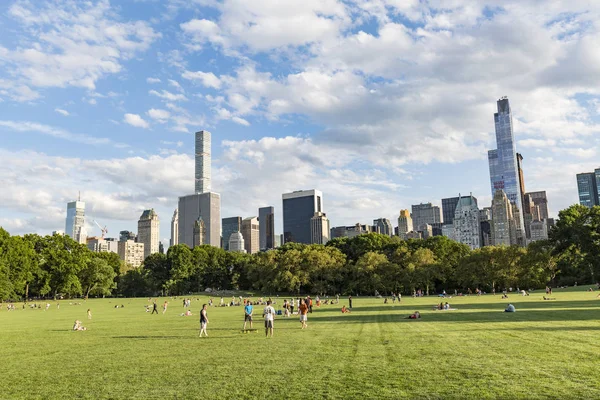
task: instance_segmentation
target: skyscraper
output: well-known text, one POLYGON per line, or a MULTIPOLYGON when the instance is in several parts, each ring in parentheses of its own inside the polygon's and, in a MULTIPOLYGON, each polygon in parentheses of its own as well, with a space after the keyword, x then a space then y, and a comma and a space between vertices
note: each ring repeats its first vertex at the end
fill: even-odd
POLYGON ((144 244, 144 258, 148 257, 151 254, 159 252, 159 228, 160 224, 158 214, 152 209, 143 211, 143 212, 138 222, 138 242, 144 244))
POLYGON ((311 220, 316 212, 323 212, 322 196, 322 192, 318 190, 301 190, 288 193, 282 195, 284 238, 285 243, 294 242, 308 244, 312 243, 311 230, 311 220))
POLYGON ((329 221, 325 213, 320 212, 316 212, 311 219, 311 244, 326 244, 329 240, 330 232, 329 221))
POLYGON ((248 254, 252 254, 256 253, 260 250, 259 246, 260 238, 259 221, 257 217, 249 217, 242 220, 241 228, 241 232, 244 239, 245 249, 248 254))
POLYGON ((334 227, 330 229, 330 240, 335 238, 342 237, 346 237, 350 238, 358 236, 362 234, 365 234, 373 232, 373 227, 370 225, 363 225, 359 223, 354 224, 356 225, 350 226, 344 226, 334 227))
POLYGON ((194 247, 194 226, 200 217, 204 224, 206 233, 203 237, 202 243, 218 247, 221 247, 221 227, 220 204, 220 195, 212 192, 206 192, 201 194, 196 194, 179 197, 178 210, 179 210, 178 227, 178 240, 179 244, 185 244, 192 248, 194 247))
POLYGON ((274 217, 274 207, 271 206, 259 208, 259 218, 260 240, 260 250, 264 250, 271 249, 275 248, 274 243, 275 230, 274 217))
POLYGON ((472 196, 459 196, 459 201, 456 208, 453 221, 454 231, 454 239, 459 242, 467 245, 472 249, 476 249, 480 247, 480 228, 479 211, 477 203, 477 199, 472 196))
POLYGON ((512 204, 503 190, 499 189, 495 192, 492 202, 492 220, 491 224, 492 244, 495 245, 505 245, 509 246, 517 243, 515 221, 513 215, 513 209, 512 204))
POLYGON ((144 260, 144 243, 138 243, 131 239, 126 240, 120 240, 118 243, 118 250, 117 252, 121 260, 123 260, 129 268, 137 268, 141 266, 144 260))
POLYGON ((178 209, 175 209, 172 219, 171 224, 171 233, 170 246, 174 246, 178 244, 179 243, 178 238, 178 222, 179 220, 178 209))
POLYGON ((536 207, 538 207, 540 215, 540 220, 544 220, 549 218, 548 201, 546 194, 546 191, 537 191, 533 192, 529 192, 525 194, 530 197, 536 207))
MULTIPOLYGON (((597 177, 596 173, 581 173, 576 175, 577 181, 579 200, 580 204, 590 208, 594 206, 600 205, 597 183, 597 177)), ((600 172, 600 169, 595 171, 600 172)))
POLYGON ((195 133, 195 193, 199 194, 211 191, 211 133, 203 130, 195 133))
POLYGON ((201 216, 195 221, 193 231, 193 247, 201 246, 201 245, 205 244, 206 228, 206 226, 201 216))
POLYGON ((85 226, 85 202, 81 201, 80 198, 78 200, 67 203, 67 212, 65 233, 78 243, 86 244, 87 234, 85 226))
POLYGON ((241 233, 239 231, 231 234, 229 240, 228 238, 228 243, 227 248, 228 246, 229 251, 242 253, 246 253, 245 244, 244 239, 241 233))
POLYGON ((385 218, 380 218, 373 221, 374 231, 381 234, 389 236, 393 236, 393 228, 391 223, 389 219, 385 218))
POLYGON ((234 217, 222 218, 223 248, 226 250, 230 250, 229 246, 231 235, 236 232, 241 232, 242 226, 242 217, 238 216, 234 217))
POLYGON ((453 224, 454 217, 457 205, 459 201, 459 197, 454 197, 450 198, 446 198, 442 199, 442 204, 443 224, 445 225, 449 224, 453 224))
POLYGON ((441 215, 439 206, 434 206, 430 203, 421 204, 417 205, 412 205, 412 212, 411 214, 413 223, 413 227, 419 227, 426 224, 433 225, 431 224, 441 223, 441 215))
POLYGON ((492 195, 495 196, 497 190, 503 190, 510 202, 515 205, 518 215, 514 218, 517 223, 516 228, 518 238, 525 238, 524 221, 522 213, 522 201, 521 184, 519 176, 516 148, 513 131, 512 115, 508 97, 503 97, 497 101, 497 106, 498 112, 494 114, 497 149, 488 151, 488 157, 490 174, 491 188, 492 195))
POLYGON ((398 235, 401 239, 406 240, 407 238, 407 233, 413 231, 413 222, 409 211, 405 209, 400 211, 400 215, 398 219, 398 235))

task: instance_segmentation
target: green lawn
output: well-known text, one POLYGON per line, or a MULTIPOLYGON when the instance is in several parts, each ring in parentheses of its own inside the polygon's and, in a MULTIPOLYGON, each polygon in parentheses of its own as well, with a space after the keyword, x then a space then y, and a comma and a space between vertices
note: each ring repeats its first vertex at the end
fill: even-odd
MULTIPOLYGON (((275 338, 265 339, 260 315, 257 319, 258 333, 242 334, 243 312, 241 307, 209 308, 209 338, 198 338, 198 311, 207 298, 194 296, 192 304, 193 317, 180 317, 183 310, 181 299, 172 299, 166 314, 152 315, 143 311, 149 299, 118 299, 90 300, 80 305, 70 305, 65 299, 58 310, 54 301, 49 311, 25 309, 7 312, 5 305, 0 313, 0 398, 47 399, 81 398, 150 399, 337 398, 341 399, 390 398, 450 399, 455 398, 497 399, 600 398, 600 298, 582 288, 578 291, 555 291, 556 301, 542 301, 543 291, 524 297, 511 294, 509 300, 518 308, 516 313, 502 313, 507 301, 493 295, 457 297, 448 300, 457 311, 431 311, 437 297, 414 299, 405 296, 401 304, 383 304, 383 299, 355 298, 352 314, 341 315, 339 306, 324 306, 309 315, 307 330, 301 330, 296 316, 275 320, 275 338), (75 319, 81 319, 89 331, 75 332, 70 330, 75 319), (402 318, 417 309, 424 317, 416 322, 402 318), (94 318, 89 322, 85 314, 89 307, 94 318), (114 304, 125 305, 124 309, 114 309, 114 304)), ((256 307, 256 314, 262 314, 262 307, 256 307)))

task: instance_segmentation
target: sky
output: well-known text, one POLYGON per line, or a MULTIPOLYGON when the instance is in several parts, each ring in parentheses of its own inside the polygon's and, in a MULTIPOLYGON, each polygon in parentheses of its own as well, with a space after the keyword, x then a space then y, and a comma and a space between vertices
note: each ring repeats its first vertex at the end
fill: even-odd
POLYGON ((396 224, 400 210, 425 201, 440 205, 442 198, 473 193, 482 208, 491 204, 487 150, 496 148, 493 117, 497 99, 508 95, 513 113, 517 151, 523 154, 526 191, 547 190, 551 217, 578 200, 575 174, 600 168, 600 1, 501 0, 252 0, 32 0, 0 1, 0 225, 12 234, 47 233, 65 228, 66 203, 79 197, 85 202, 89 236, 101 234, 92 219, 107 227, 112 238, 121 230, 137 231, 137 221, 144 209, 155 208, 161 220, 161 241, 168 245, 170 222, 179 196, 194 193, 194 132, 203 129, 212 132, 212 189, 221 194, 222 217, 257 215, 259 206, 275 206, 278 234, 281 230, 281 193, 314 188, 324 192, 324 208, 332 226, 363 224, 384 216, 396 224))

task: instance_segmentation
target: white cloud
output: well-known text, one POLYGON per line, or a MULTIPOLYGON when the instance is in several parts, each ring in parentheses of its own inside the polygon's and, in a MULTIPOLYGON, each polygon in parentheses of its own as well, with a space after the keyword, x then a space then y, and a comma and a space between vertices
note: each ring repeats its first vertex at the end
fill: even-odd
POLYGON ((194 72, 190 71, 186 71, 181 75, 185 79, 196 81, 200 81, 201 84, 207 87, 218 89, 221 87, 221 81, 216 75, 211 72, 206 72, 198 71, 194 72))
POLYGON ((165 123, 170 118, 171 114, 167 110, 157 109, 149 109, 147 113, 149 117, 161 123, 165 123))
POLYGON ((180 84, 176 81, 171 79, 168 79, 169 85, 176 88, 178 91, 182 91, 183 92, 184 90, 180 84))
POLYGON ((160 83, 161 81, 160 79, 151 77, 148 77, 146 80, 146 82, 151 84, 160 83))
POLYGON ((128 113, 124 115, 124 120, 122 121, 132 126, 142 128, 149 128, 149 126, 148 122, 143 119, 140 115, 128 113))
POLYGON ((63 109, 57 108, 56 107, 54 111, 64 116, 69 116, 70 114, 69 112, 63 109))
POLYGON ((185 101, 188 99, 182 94, 176 94, 163 90, 160 92, 153 90, 149 90, 149 94, 156 96, 168 101, 185 101))

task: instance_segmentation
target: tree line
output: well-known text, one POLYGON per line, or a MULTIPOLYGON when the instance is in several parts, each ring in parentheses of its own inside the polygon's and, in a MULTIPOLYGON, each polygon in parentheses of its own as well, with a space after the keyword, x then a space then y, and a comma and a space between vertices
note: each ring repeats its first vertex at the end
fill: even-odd
POLYGON ((479 288, 484 291, 500 290, 508 287, 537 288, 550 284, 554 286, 594 283, 600 273, 600 207, 591 208, 575 205, 560 212, 556 226, 551 229, 549 240, 535 242, 526 247, 491 246, 473 250, 465 245, 440 236, 422 240, 404 240, 374 233, 363 234, 352 238, 336 238, 324 245, 308 245, 289 243, 277 249, 251 255, 229 252, 207 245, 190 248, 183 244, 170 247, 166 254, 156 253, 146 258, 142 267, 128 270, 115 253, 95 253, 67 236, 56 235, 43 237, 38 235, 12 236, 0 227, 0 299, 17 299, 40 297, 104 295, 127 296, 179 295, 200 292, 208 288, 219 290, 242 290, 271 293, 366 294, 395 292, 409 294, 419 289, 427 293, 453 289, 462 290, 479 288))

